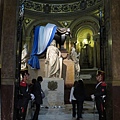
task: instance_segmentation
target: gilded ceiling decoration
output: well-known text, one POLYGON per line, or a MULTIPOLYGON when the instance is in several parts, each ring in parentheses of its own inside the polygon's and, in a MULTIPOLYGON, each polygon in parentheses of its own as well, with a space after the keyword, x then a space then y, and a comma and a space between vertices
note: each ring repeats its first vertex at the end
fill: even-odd
POLYGON ((66 13, 79 11, 84 10, 88 8, 93 7, 97 5, 101 5, 99 4, 103 1, 101 0, 80 0, 76 2, 64 3, 64 2, 60 4, 49 4, 49 2, 47 3, 47 2, 48 0, 46 2, 46 3, 44 2, 45 3, 41 2, 29 1, 25 2, 25 9, 37 12, 46 13, 66 13))

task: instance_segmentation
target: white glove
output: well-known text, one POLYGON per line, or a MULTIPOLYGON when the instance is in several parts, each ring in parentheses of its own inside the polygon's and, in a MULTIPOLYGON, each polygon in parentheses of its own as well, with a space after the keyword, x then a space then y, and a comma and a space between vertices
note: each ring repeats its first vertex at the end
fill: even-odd
POLYGON ((91 96, 91 97, 94 102, 95 97, 93 93, 91 96))
POLYGON ((35 98, 34 94, 30 94, 32 100, 36 99, 35 98))

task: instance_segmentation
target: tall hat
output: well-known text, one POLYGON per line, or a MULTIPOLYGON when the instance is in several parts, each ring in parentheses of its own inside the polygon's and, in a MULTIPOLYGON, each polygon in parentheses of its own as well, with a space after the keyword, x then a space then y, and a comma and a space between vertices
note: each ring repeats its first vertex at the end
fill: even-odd
POLYGON ((96 75, 101 75, 99 74, 104 75, 105 75, 105 72, 101 70, 98 70, 96 75))
POLYGON ((105 72, 101 70, 98 70, 96 76, 102 75, 103 77, 103 82, 105 77, 105 72))

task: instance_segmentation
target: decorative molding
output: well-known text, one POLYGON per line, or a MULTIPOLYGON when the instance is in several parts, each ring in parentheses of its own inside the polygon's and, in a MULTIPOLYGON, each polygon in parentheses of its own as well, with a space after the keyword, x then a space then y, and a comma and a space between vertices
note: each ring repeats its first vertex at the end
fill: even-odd
POLYGON ((113 80, 112 82, 112 86, 120 86, 120 80, 113 80))
POLYGON ((58 83, 54 81, 49 81, 48 84, 48 89, 53 91, 57 89, 58 87, 58 83))
POLYGON ((1 78, 1 85, 14 85, 14 83, 16 79, 14 78, 1 78))
POLYGON ((81 22, 77 23, 76 24, 72 30, 73 35, 72 33, 72 35, 75 37, 74 35, 77 35, 74 33, 78 33, 81 28, 82 31, 82 27, 83 25, 85 29, 86 25, 88 29, 89 27, 93 32, 95 35, 96 31, 98 33, 97 29, 98 31, 99 26, 98 25, 95 21, 89 20, 82 20, 84 21, 79 21, 81 22), (93 28, 95 29, 93 30, 92 28, 93 28), (90 26, 94 26, 92 27, 90 26))
POLYGON ((63 27, 67 27, 65 28, 69 27, 72 21, 58 21, 61 25, 63 27))
POLYGON ((78 2, 69 3, 59 4, 52 4, 44 3, 29 1, 25 2, 25 9, 38 12, 45 13, 67 13, 79 11, 84 10, 88 8, 96 6, 97 4, 102 2, 104 0, 81 0, 78 2))
POLYGON ((32 22, 33 21, 35 20, 28 18, 24 18, 24 23, 26 27, 30 25, 32 22))

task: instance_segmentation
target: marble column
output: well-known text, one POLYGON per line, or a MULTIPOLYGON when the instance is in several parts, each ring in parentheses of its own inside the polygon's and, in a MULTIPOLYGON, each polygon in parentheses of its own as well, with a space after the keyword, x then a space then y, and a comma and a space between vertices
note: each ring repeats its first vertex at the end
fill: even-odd
POLYGON ((17 24, 16 20, 17 16, 16 15, 17 9, 17 5, 16 0, 4 0, 3 8, 2 25, 1 43, 1 48, 2 46, 1 53, 1 60, 2 64, 1 65, 1 100, 2 104, 1 105, 1 120, 13 120, 14 101, 14 85, 15 77, 16 59, 16 34, 17 24))
POLYGON ((120 93, 119 95, 120 87, 120 66, 119 68, 120 64, 120 11, 119 13, 120 9, 120 1, 118 0, 111 0, 111 6, 110 10, 111 14, 111 23, 112 39, 112 73, 113 77, 112 88, 113 97, 112 95, 113 101, 113 120, 118 120, 120 119, 120 115, 118 111, 120 111, 120 93))
MULTIPOLYGON (((2 21, 3 13, 3 0, 0 0, 0 70, 1 68, 1 40, 2 28, 2 23, 3 19, 2 21)), ((1 83, 1 78, 0 80, 0 85, 1 83)))
POLYGON ((97 51, 96 46, 97 48, 96 44, 97 40, 99 37, 98 35, 95 35, 93 36, 94 42, 93 54, 94 58, 93 56, 94 66, 94 68, 97 68, 97 51))
POLYGON ((25 41, 27 44, 28 51, 31 51, 32 47, 31 49, 31 43, 32 45, 31 41, 31 37, 29 37, 27 36, 25 41))
POLYGON ((106 107, 107 113, 107 120, 119 120, 120 118, 120 113, 119 115, 120 107, 120 74, 120 41, 120 8, 120 1, 118 0, 105 0, 105 24, 107 36, 106 37, 108 41, 107 44, 108 48, 107 55, 107 80, 108 84, 107 104, 107 109, 106 107))
POLYGON ((2 24, 3 10, 3 0, 0 0, 0 120, 1 118, 1 40, 2 28, 2 24))

